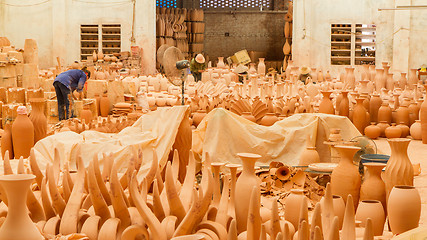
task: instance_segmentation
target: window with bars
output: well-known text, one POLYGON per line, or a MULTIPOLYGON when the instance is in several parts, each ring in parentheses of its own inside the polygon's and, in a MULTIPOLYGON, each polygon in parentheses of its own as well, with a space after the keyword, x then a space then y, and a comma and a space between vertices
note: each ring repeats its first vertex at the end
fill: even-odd
POLYGON ((210 9, 230 9, 228 8, 235 9, 251 8, 260 9, 270 9, 272 5, 272 0, 200 0, 200 4, 199 2, 201 8, 210 9))
POLYGON ((176 8, 177 6, 177 0, 156 0, 156 5, 157 7, 170 8, 176 8))

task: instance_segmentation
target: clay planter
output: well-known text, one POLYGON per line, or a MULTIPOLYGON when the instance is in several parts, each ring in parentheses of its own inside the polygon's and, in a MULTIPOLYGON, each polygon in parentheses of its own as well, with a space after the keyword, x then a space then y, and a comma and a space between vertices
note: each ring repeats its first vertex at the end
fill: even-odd
POLYGON ((270 126, 272 125, 279 120, 275 115, 274 113, 266 113, 266 114, 261 120, 259 123, 261 125, 266 126, 270 126))
POLYGON ((332 92, 328 91, 322 91, 323 97, 322 101, 319 106, 319 113, 331 114, 335 114, 335 110, 332 101, 330 100, 330 96, 332 92))
POLYGON ((43 240, 44 238, 31 219, 28 214, 28 211, 26 205, 27 197, 27 193, 30 188, 31 183, 35 180, 35 175, 25 174, 18 174, 16 175, 6 175, 0 176, 0 183, 7 196, 8 202, 8 211, 6 219, 0 229, 0 239, 5 240, 43 240))
POLYGON ((107 117, 109 113, 110 107, 110 101, 107 95, 107 94, 104 93, 100 100, 100 115, 103 117, 107 117))
POLYGON ((387 200, 392 188, 396 185, 404 185, 413 186, 413 182, 414 172, 412 164, 407 154, 408 146, 411 140, 402 138, 398 138, 394 139, 387 139, 390 145, 391 149, 391 154, 390 158, 387 163, 385 172, 382 176, 383 181, 385 182, 387 196, 387 200))
POLYGON ((361 186, 360 193, 360 200, 376 200, 380 201, 386 211, 386 194, 385 185, 381 177, 381 173, 382 169, 387 165, 383 163, 377 163, 369 162, 362 164, 368 169, 365 171, 364 180, 361 186))
POLYGON ((298 229, 299 223, 299 219, 302 205, 304 198, 306 198, 302 189, 291 189, 291 194, 286 198, 285 203, 285 220, 291 222, 295 229, 298 229))
POLYGON ((45 100, 42 98, 32 98, 34 99, 30 99, 30 101, 32 109, 31 113, 29 117, 33 124, 34 128, 34 144, 40 140, 46 137, 47 133, 47 119, 44 113, 45 100))
MULTIPOLYGON (((425 97, 423 102, 420 107, 420 118, 419 116, 421 123, 421 130, 422 140, 423 144, 427 144, 427 97, 425 97)), ((427 92, 427 84, 424 86, 427 92)))
POLYGON ((249 207, 249 201, 240 201, 243 199, 250 199, 252 191, 254 186, 258 186, 262 182, 255 174, 255 169, 254 169, 256 161, 262 157, 258 154, 244 153, 237 153, 242 162, 243 170, 238 179, 236 183, 235 194, 235 201, 236 220, 238 232, 240 233, 245 231, 247 227, 247 223, 249 207))
POLYGON ((365 201, 361 201, 357 209, 355 217, 356 220, 361 221, 361 227, 366 227, 366 222, 369 217, 372 221, 373 232, 375 236, 382 236, 385 222, 385 215, 383 207, 380 201, 374 200, 363 200, 365 201))
POLYGON ((390 227, 393 234, 400 234, 415 228, 419 226, 419 222, 421 210, 421 201, 420 196, 416 188, 411 186, 400 185, 396 185, 391 191, 388 201, 387 207, 390 227))
POLYGON ((372 139, 377 139, 381 134, 381 129, 378 125, 377 127, 374 122, 371 122, 371 125, 365 128, 364 132, 366 136, 372 139))
POLYGON ((199 110, 195 113, 194 114, 192 118, 193 122, 193 124, 196 128, 207 114, 205 110, 199 110))
POLYGON ((27 110, 25 106, 20 106, 17 110, 18 114, 12 125, 12 136, 14 157, 17 158, 21 157, 27 158, 29 157, 31 148, 34 146, 34 128, 33 124, 27 115, 27 110))
POLYGON ((422 138, 421 128, 421 124, 420 120, 416 120, 414 124, 411 125, 410 129, 410 133, 411 137, 415 140, 421 140, 422 138))
POLYGON ((359 198, 359 194, 361 183, 359 172, 357 166, 353 165, 353 157, 356 152, 361 149, 358 147, 337 145, 339 146, 335 146, 341 157, 338 166, 332 171, 331 178, 331 186, 332 194, 341 196, 345 201, 350 193, 353 197, 355 206, 356 209, 359 198))
POLYGON ((395 123, 392 123, 392 126, 389 127, 385 129, 385 136, 390 139, 395 138, 400 138, 402 134, 402 132, 401 128, 397 127, 395 123))
POLYGON ((1 137, 1 150, 2 156, 4 159, 6 151, 8 151, 9 159, 14 159, 13 149, 12 136, 11 125, 8 121, 4 127, 4 131, 1 137))

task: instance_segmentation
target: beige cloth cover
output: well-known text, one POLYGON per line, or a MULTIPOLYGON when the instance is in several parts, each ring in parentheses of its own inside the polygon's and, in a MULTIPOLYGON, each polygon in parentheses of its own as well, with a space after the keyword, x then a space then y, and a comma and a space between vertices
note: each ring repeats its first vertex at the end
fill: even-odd
POLYGON ((348 140, 361 135, 348 118, 339 116, 324 114, 296 114, 283 120, 277 122, 273 125, 268 127, 259 125, 222 108, 218 108, 213 110, 206 116, 193 133, 193 151, 203 157, 206 152, 209 156, 211 162, 216 162, 241 163, 236 154, 240 152, 245 152, 256 153, 263 156, 257 165, 265 165, 272 161, 279 161, 289 165, 298 165, 300 156, 306 146, 307 136, 313 136, 310 141, 316 146, 322 162, 330 162, 330 152, 329 146, 322 143, 327 140, 330 128, 337 128, 341 129, 341 134, 344 140, 348 140))

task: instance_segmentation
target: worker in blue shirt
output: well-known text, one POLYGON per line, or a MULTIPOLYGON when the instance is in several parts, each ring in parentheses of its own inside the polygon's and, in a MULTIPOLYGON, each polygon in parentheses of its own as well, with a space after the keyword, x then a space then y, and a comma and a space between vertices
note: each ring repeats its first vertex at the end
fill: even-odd
POLYGON ((69 94, 72 94, 76 89, 78 93, 82 92, 82 91, 87 78, 90 78, 90 70, 89 72, 85 66, 82 70, 77 69, 73 69, 60 73, 55 79, 53 85, 55 89, 57 97, 58 109, 58 113, 59 121, 64 120, 69 118, 69 94))

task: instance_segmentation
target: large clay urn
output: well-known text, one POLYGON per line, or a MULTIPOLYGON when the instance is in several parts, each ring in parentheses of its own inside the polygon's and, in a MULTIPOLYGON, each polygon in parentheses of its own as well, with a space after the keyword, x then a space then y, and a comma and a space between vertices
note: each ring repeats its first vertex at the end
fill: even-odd
POLYGON ((411 140, 406 138, 395 138, 393 139, 387 139, 391 148, 391 154, 390 158, 387 163, 385 171, 382 177, 386 187, 387 199, 392 189, 395 185, 404 185, 413 186, 414 170, 411 162, 408 156, 407 152, 408 146, 411 140))
POLYGON ((355 218, 356 220, 361 221, 361 227, 366 227, 366 222, 369 217, 372 221, 372 225, 374 236, 382 236, 385 222, 385 213, 382 205, 380 201, 374 200, 364 200, 360 202, 356 212, 355 218))
POLYGON ((32 109, 31 113, 29 117, 33 124, 34 128, 34 144, 38 142, 40 140, 46 137, 47 133, 47 119, 44 113, 45 100, 42 98, 32 98, 34 99, 30 99, 30 101, 32 109))
POLYGON ((421 199, 419 194, 416 188, 412 186, 400 185, 396 185, 391 191, 389 196, 387 208, 388 210, 389 223, 391 230, 394 234, 400 234, 415 228, 418 227, 420 218, 421 210, 421 199))
POLYGON ((291 222, 295 229, 298 229, 299 223, 299 219, 301 210, 302 202, 303 204, 303 199, 307 197, 304 194, 304 190, 300 189, 291 189, 291 193, 288 196, 285 201, 285 220, 291 222))
POLYGON ((330 91, 322 91, 323 97, 322 101, 319 106, 319 113, 331 114, 335 114, 335 110, 332 102, 330 98, 330 96, 332 92, 330 91))
POLYGON ((0 176, 0 183, 2 188, 6 193, 8 201, 8 210, 6 218, 0 229, 0 239, 5 240, 43 240, 44 238, 31 219, 28 214, 28 210, 26 205, 27 197, 27 193, 30 189, 30 184, 34 181, 35 177, 34 175, 26 174, 18 174, 14 175, 6 175, 0 176))
POLYGON ((388 102, 384 101, 378 111, 378 122, 386 121, 389 124, 391 124, 392 118, 392 111, 390 107, 389 106, 388 102))
POLYGON ((104 93, 100 100, 100 112, 102 117, 108 117, 110 106, 110 101, 107 95, 107 94, 104 93))
POLYGON ((378 113, 380 108, 382 104, 382 99, 381 99, 379 94, 373 94, 373 96, 370 100, 369 105, 370 121, 376 123, 378 123, 378 113))
POLYGON ((247 223, 249 207, 249 200, 254 186, 258 186, 262 182, 255 174, 255 164, 257 160, 261 158, 261 156, 257 154, 247 153, 238 153, 237 156, 242 160, 243 169, 236 183, 235 194, 235 208, 237 228, 239 233, 245 231, 247 227, 247 223))
POLYGON ((331 178, 331 184, 332 194, 341 196, 345 202, 349 193, 353 196, 355 208, 356 208, 359 200, 359 194, 361 183, 361 179, 359 174, 358 167, 353 164, 353 157, 356 152, 360 150, 360 147, 339 145, 334 148, 340 153, 341 158, 337 167, 332 171, 331 178))
POLYGON ((361 186, 360 193, 360 200, 376 200, 380 201, 386 212, 386 194, 385 185, 381 177, 382 169, 387 165, 383 163, 377 163, 369 162, 362 164, 368 169, 365 171, 364 180, 361 186))
POLYGON ((342 98, 340 102, 339 101, 338 111, 340 116, 344 116, 349 117, 349 106, 348 91, 342 91, 341 94, 342 94, 342 98))
POLYGON ((367 111, 363 105, 364 98, 357 98, 356 101, 357 102, 356 105, 353 110, 353 123, 362 135, 366 126, 367 121, 366 116, 367 118, 367 111))
MULTIPOLYGON (((425 95, 424 100, 420 107, 420 116, 419 116, 421 123, 421 130, 422 140, 423 144, 427 144, 427 95, 426 97, 425 95)), ((427 84, 424 86, 427 92, 427 84)))
POLYGON ((207 114, 205 110, 199 110, 195 113, 194 114, 192 118, 193 122, 193 125, 196 127, 200 124, 203 119, 207 114))
POLYGON ((84 104, 83 109, 80 113, 80 118, 86 122, 84 123, 90 123, 92 120, 92 112, 89 107, 89 105, 85 105, 84 104))
POLYGON ((8 122, 7 122, 4 128, 4 131, 1 137, 1 150, 2 156, 0 157, 4 158, 5 156, 6 151, 8 151, 9 157, 9 159, 14 159, 13 149, 12 136, 11 124, 8 122))
POLYGON ((345 82, 346 80, 345 84, 347 88, 354 89, 355 85, 355 81, 354 68, 352 67, 346 67, 345 69, 346 73, 345 78, 346 78, 345 82))
POLYGON ((34 146, 34 128, 33 124, 27 115, 27 110, 25 106, 20 106, 17 110, 17 116, 12 125, 12 138, 14 153, 14 157, 17 159, 21 157, 27 158, 29 157, 31 148, 34 146))
POLYGON ((397 127, 395 123, 391 123, 393 124, 391 126, 386 128, 385 131, 385 136, 389 139, 396 138, 400 138, 402 134, 402 129, 398 127, 397 127))

